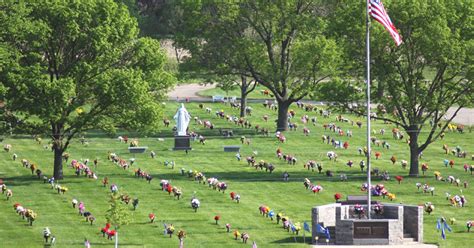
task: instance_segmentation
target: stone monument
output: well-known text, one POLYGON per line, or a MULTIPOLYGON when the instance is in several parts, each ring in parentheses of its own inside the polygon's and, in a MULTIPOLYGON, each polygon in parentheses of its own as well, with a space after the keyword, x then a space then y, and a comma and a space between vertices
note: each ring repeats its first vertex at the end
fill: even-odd
POLYGON ((187 132, 188 126, 191 119, 190 115, 183 104, 181 104, 181 106, 177 111, 177 112, 174 117, 176 124, 175 142, 173 150, 185 150, 187 154, 189 149, 190 151, 191 150, 190 143, 190 137, 187 132))
MULTIPOLYGON (((409 244, 414 242, 423 243, 423 207, 388 203, 380 204, 381 208, 376 214, 373 209, 367 211, 367 200, 366 196, 350 196, 347 201, 339 202, 321 206, 317 206, 312 209, 312 236, 313 244, 321 244, 320 240, 324 240, 329 243, 339 245, 398 245, 409 244), (354 212, 356 206, 365 210, 365 215, 361 215, 354 212), (327 227, 329 235, 325 235, 319 229, 326 229, 327 227), (370 219, 367 218, 367 214, 371 215, 370 219), (325 237, 330 235, 330 240, 325 237)), ((379 204, 377 201, 373 203, 379 204)))

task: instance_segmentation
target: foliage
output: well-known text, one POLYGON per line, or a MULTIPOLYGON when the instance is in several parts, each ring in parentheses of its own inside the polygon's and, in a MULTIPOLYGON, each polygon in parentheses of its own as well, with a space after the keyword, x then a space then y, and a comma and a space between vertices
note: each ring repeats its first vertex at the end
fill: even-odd
POLYGON ((38 130, 49 129, 56 157, 60 161, 55 161, 55 178, 62 178, 62 165, 59 158, 76 134, 92 128, 105 128, 110 130, 111 125, 136 129, 143 132, 153 129, 157 124, 161 114, 159 100, 165 96, 165 92, 174 82, 174 77, 163 70, 166 57, 160 50, 159 42, 150 38, 137 38, 138 33, 136 20, 130 16, 128 9, 122 4, 117 4, 110 0, 104 1, 70 2, 55 2, 24 4, 20 3, 3 3, 0 13, 1 32, 0 36, 3 47, 7 47, 7 61, 3 63, 0 78, 6 89, 5 96, 5 108, 17 115, 36 125, 38 130))
POLYGON ((112 193, 110 196, 110 207, 107 211, 105 217, 109 224, 110 223, 117 228, 118 228, 124 225, 128 225, 131 221, 131 214, 129 210, 120 200, 120 195, 117 193, 112 193))
POLYGON ((230 74, 251 77, 257 82, 270 90, 278 101, 280 110, 277 125, 277 130, 287 130, 287 112, 289 105, 294 102, 300 100, 313 90, 317 83, 334 74, 340 62, 340 53, 335 41, 324 36, 323 32, 326 24, 324 20, 325 10, 321 2, 316 0, 284 1, 231 1, 227 2, 215 1, 208 1, 184 2, 180 5, 183 10, 183 23, 176 37, 179 45, 190 51, 191 55, 186 61, 203 66, 220 74, 230 74))
MULTIPOLYGON (((388 114, 379 118, 396 124, 404 129, 410 137, 411 158, 410 175, 415 176, 419 174, 418 155, 440 136, 460 109, 471 103, 474 92, 473 73, 473 63, 471 54, 474 49, 473 36, 473 7, 470 1, 440 1, 429 3, 425 1, 412 1, 385 2, 386 7, 395 25, 399 30, 404 43, 398 47, 390 40, 390 36, 378 22, 372 21, 371 28, 371 61, 375 90, 382 92, 383 96, 377 100, 388 114), (419 141, 418 137, 421 132, 429 133, 424 140, 419 141), (447 115, 450 107, 455 107, 454 113, 447 115)), ((341 1, 333 16, 335 20, 328 29, 341 43, 345 50, 345 56, 348 61, 346 67, 351 69, 346 75, 349 79, 355 75, 362 79, 365 58, 363 40, 365 2, 341 1)), ((332 88, 327 99, 343 103, 346 107, 360 99, 360 92, 344 90, 344 85, 355 84, 350 79, 344 82, 337 82, 333 85, 323 87, 332 88)), ((364 113, 364 104, 359 104, 360 109, 352 109, 360 113, 364 113)))

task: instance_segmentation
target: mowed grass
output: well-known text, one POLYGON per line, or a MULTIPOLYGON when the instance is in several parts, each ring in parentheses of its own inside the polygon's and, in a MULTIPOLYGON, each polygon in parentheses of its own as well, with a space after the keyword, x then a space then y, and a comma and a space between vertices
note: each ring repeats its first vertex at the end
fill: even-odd
MULTIPOLYGON (((12 152, 0 152, 0 177, 13 192, 13 198, 7 201, 3 194, 0 200, 0 247, 39 247, 43 246, 42 229, 48 226, 57 239, 56 247, 82 247, 84 238, 90 239, 93 247, 99 246, 112 247, 113 243, 100 235, 100 228, 106 224, 105 214, 109 206, 109 188, 102 187, 101 180, 104 176, 109 177, 111 183, 117 184, 121 192, 141 200, 136 211, 129 206, 132 217, 131 224, 119 228, 120 247, 178 247, 179 242, 176 236, 170 237, 163 235, 163 223, 172 223, 176 228, 176 233, 181 229, 186 231, 185 247, 250 247, 253 240, 261 247, 304 247, 301 231, 297 238, 269 219, 259 215, 258 207, 264 203, 277 212, 283 212, 294 222, 311 221, 311 207, 334 202, 333 195, 337 192, 347 195, 361 194, 360 185, 365 182, 365 172, 361 172, 358 163, 365 158, 358 154, 357 148, 365 146, 365 122, 362 128, 345 123, 335 121, 335 114, 326 120, 314 112, 307 112, 294 106, 298 131, 286 131, 287 143, 279 144, 273 135, 266 137, 256 135, 253 128, 249 129, 238 127, 224 119, 217 118, 214 112, 222 109, 229 115, 238 115, 238 110, 222 104, 203 104, 213 109, 211 114, 207 114, 204 109, 199 109, 197 103, 190 103, 185 105, 192 116, 211 121, 216 126, 214 130, 205 129, 191 120, 190 129, 203 134, 207 139, 206 145, 192 142, 193 150, 186 154, 182 151, 172 151, 173 143, 171 128, 163 128, 151 137, 135 137, 129 134, 130 139, 138 138, 140 145, 149 147, 145 154, 137 154, 135 165, 130 170, 123 170, 107 160, 107 152, 114 152, 127 160, 134 155, 128 153, 127 144, 119 143, 115 137, 107 137, 101 133, 89 132, 85 136, 89 143, 86 147, 75 140, 68 151, 73 159, 100 159, 96 170, 99 180, 75 176, 69 163, 64 165, 65 179, 59 183, 70 189, 65 195, 59 194, 21 165, 20 159, 27 159, 36 164, 48 175, 53 174, 52 152, 43 148, 47 138, 43 138, 43 144, 38 144, 31 138, 23 136, 7 137, 2 144, 13 144, 12 152), (207 177, 216 177, 228 184, 228 189, 225 194, 213 190, 185 176, 180 176, 180 168, 204 172, 207 177), (257 161, 264 160, 276 164, 276 170, 271 174, 249 167, 244 160, 254 152, 258 153, 257 161), (38 218, 31 227, 15 213, 12 206, 16 201, 38 213, 38 218), (92 226, 71 207, 72 198, 83 201, 86 208, 98 219, 92 226), (183 198, 179 201, 159 189, 160 178, 170 180, 172 185, 183 189, 183 198), (237 162, 234 153, 223 153, 223 145, 240 145, 241 134, 251 139, 251 145, 243 145, 241 150, 243 161, 237 162), (335 172, 335 176, 331 178, 304 169, 303 164, 309 160, 315 160, 323 163, 324 171, 329 169, 335 172), (350 145, 347 150, 336 149, 320 140, 323 134, 330 135, 341 141, 348 141, 350 145), (245 245, 225 231, 225 223, 230 223, 233 229, 250 233, 249 243, 245 245), (346 130, 353 130, 354 137, 338 136, 321 126, 332 121, 346 130), (308 137, 303 136, 301 119, 302 114, 318 117, 317 126, 307 125, 311 132, 308 137), (294 167, 276 158, 275 151, 279 146, 285 154, 295 155, 299 160, 294 167), (314 183, 323 185, 324 189, 320 194, 314 194, 303 187, 303 180, 306 176, 314 183), (135 168, 141 168, 155 177, 150 184, 132 175, 135 168), (190 207, 190 199, 194 193, 201 200, 201 206, 196 214, 190 207), (218 128, 232 128, 235 134, 234 138, 224 138, 218 135, 218 128), (328 161, 325 154, 331 150, 336 151, 339 157, 337 162, 328 161), (231 201, 229 195, 232 190, 242 196, 240 204, 231 201), (339 182, 339 173, 346 173, 350 179, 346 182, 339 182), (163 165, 164 160, 176 162, 174 170, 163 165), (282 182, 282 174, 286 170, 290 175, 290 182, 282 182), (152 211, 158 218, 153 224, 149 223, 148 216, 152 211), (219 225, 214 224, 214 215, 221 215, 219 225), (349 159, 355 161, 352 169, 345 165, 349 159), (19 155, 18 161, 11 161, 13 152, 19 155), (153 160, 148 153, 152 150, 158 154, 153 160), (158 137, 165 139, 159 142, 158 137)), ((474 239, 473 233, 466 233, 465 221, 474 218, 472 208, 472 176, 462 168, 465 163, 472 164, 470 157, 474 149, 474 133, 461 134, 448 132, 444 140, 437 141, 426 150, 421 161, 429 164, 430 168, 425 176, 407 178, 408 170, 402 170, 399 160, 409 160, 408 145, 402 140, 394 140, 390 131, 393 127, 377 121, 372 124, 375 130, 386 128, 386 135, 374 135, 390 143, 390 150, 374 147, 373 151, 383 152, 380 160, 373 160, 372 167, 390 171, 392 180, 384 182, 374 178, 373 183, 383 183, 390 192, 396 194, 396 202, 417 205, 430 201, 437 207, 432 214, 424 216, 424 228, 425 242, 438 244, 444 247, 467 247, 474 239), (457 218, 452 233, 447 233, 447 240, 443 241, 435 228, 436 220, 440 216, 457 218), (471 184, 467 189, 435 180, 433 174, 436 170, 441 172, 443 177, 452 175, 471 184), (449 205, 444 193, 461 194, 460 189, 468 201, 466 208, 455 208, 449 205), (469 153, 468 158, 464 159, 444 154, 442 148, 443 143, 454 149, 457 144, 469 153), (417 192, 416 182, 427 183, 436 188, 434 196, 417 192), (455 160, 454 168, 443 166, 444 158, 455 160), (406 176, 400 185, 393 178, 397 175, 406 176), (399 161, 394 165, 389 161, 393 154, 399 161)), ((249 119, 252 123, 274 130, 275 112, 263 108, 261 104, 255 104, 253 114, 249 119), (261 120, 264 113, 270 116, 268 123, 261 120)), ((168 102, 165 111, 167 118, 172 119, 179 104, 168 102)), ((348 119, 364 121, 363 117, 342 114, 348 119)), ((310 241, 311 233, 306 233, 306 243, 310 241)), ((389 201, 380 197, 374 198, 383 202, 389 201)))

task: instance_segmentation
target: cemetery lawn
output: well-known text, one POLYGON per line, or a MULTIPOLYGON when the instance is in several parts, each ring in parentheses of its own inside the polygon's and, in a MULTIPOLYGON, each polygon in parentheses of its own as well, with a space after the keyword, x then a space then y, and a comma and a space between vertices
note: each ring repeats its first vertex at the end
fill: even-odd
MULTIPOLYGON (((188 234, 183 243, 185 247, 250 247, 254 240, 259 247, 304 247, 302 230, 298 236, 289 233, 268 218, 259 215, 258 207, 264 203, 276 212, 283 212, 294 222, 311 222, 311 210, 313 206, 333 203, 335 192, 343 194, 343 200, 348 195, 362 194, 360 187, 366 180, 358 165, 364 158, 356 149, 365 145, 365 119, 343 113, 348 119, 364 121, 362 128, 345 123, 335 121, 336 114, 325 120, 315 112, 306 112, 294 105, 298 130, 285 132, 287 143, 279 144, 272 133, 275 128, 276 112, 263 108, 261 104, 253 104, 253 114, 249 119, 253 125, 258 124, 271 130, 270 137, 256 135, 253 127, 249 129, 238 127, 232 123, 216 117, 215 111, 221 109, 230 115, 238 115, 239 111, 222 104, 204 104, 204 108, 211 107, 213 111, 209 115, 195 103, 185 105, 192 116, 211 121, 215 126, 214 130, 205 129, 191 120, 190 129, 204 135, 207 139, 205 146, 192 141, 193 150, 186 155, 183 151, 171 151, 173 143, 171 128, 163 127, 154 134, 146 137, 129 134, 130 139, 138 138, 140 146, 148 146, 147 153, 136 155, 136 163, 126 171, 107 160, 107 152, 114 152, 126 160, 134 156, 127 151, 128 145, 118 141, 116 136, 128 134, 122 132, 113 137, 97 132, 89 132, 84 135, 89 145, 82 145, 77 138, 68 150, 70 156, 69 163, 64 165, 65 178, 59 183, 70 190, 64 194, 59 194, 21 165, 21 159, 27 159, 38 166, 49 177, 53 170, 53 153, 43 147, 49 140, 45 135, 41 145, 28 136, 14 136, 5 138, 2 144, 12 144, 12 152, 0 152, 0 177, 13 192, 13 198, 7 201, 3 194, 0 199, 0 247, 39 247, 43 244, 42 229, 47 226, 56 238, 56 247, 83 247, 84 238, 90 239, 92 247, 112 247, 113 242, 102 237, 100 230, 106 223, 105 214, 109 206, 109 187, 104 188, 100 181, 107 175, 111 184, 117 184, 120 191, 140 200, 136 212, 129 206, 132 216, 131 224, 119 228, 119 247, 178 247, 178 238, 163 235, 163 223, 171 223, 176 227, 175 234, 182 229, 188 234), (228 190, 223 194, 180 174, 180 168, 190 169, 203 172, 207 178, 215 177, 228 184, 228 190), (98 157, 99 163, 97 168, 98 180, 75 176, 74 171, 69 165, 72 159, 82 160, 87 158, 91 160, 89 166, 93 169, 93 160, 98 157), (256 161, 264 160, 275 165, 276 169, 272 174, 248 166, 244 159, 253 152, 257 152, 256 161), (20 202, 24 207, 33 209, 39 215, 31 227, 16 214, 12 206, 20 202), (86 207, 97 219, 92 226, 72 208, 71 202, 73 198, 83 201, 86 207), (251 145, 242 145, 241 153, 243 160, 238 163, 234 153, 223 153, 223 145, 239 145, 242 134, 251 139, 251 145), (166 179, 183 190, 183 197, 179 201, 160 189, 160 179, 166 179), (309 160, 322 161, 324 170, 333 170, 335 175, 332 179, 302 167, 309 160), (323 133, 342 141, 349 141, 349 149, 336 149, 320 140, 323 133), (351 129, 354 137, 338 136, 321 126, 332 121, 346 130, 351 129), (226 222, 241 232, 248 232, 251 237, 245 246, 240 239, 234 241, 232 233, 226 233, 225 226, 226 222), (311 132, 307 138, 302 134, 303 125, 300 119, 303 114, 318 116, 317 126, 307 125, 311 132), (293 166, 277 159, 275 152, 279 146, 285 154, 297 156, 298 162, 293 166), (317 195, 303 187, 303 178, 308 178, 315 184, 319 184, 325 189, 317 195), (144 179, 135 179, 133 170, 139 168, 153 175, 153 179, 149 185, 144 179), (190 199, 194 193, 201 202, 201 206, 196 213, 190 208, 190 199), (218 128, 231 128, 234 132, 234 138, 224 138, 219 135, 218 128), (242 196, 240 204, 230 200, 229 194, 232 190, 242 196), (328 161, 326 153, 332 150, 338 154, 338 162, 328 161), (290 175, 290 182, 282 182, 282 174, 286 170, 290 175), (164 166, 164 161, 175 161, 176 165, 174 169, 164 166), (349 178, 347 182, 340 182, 339 173, 345 173, 349 178), (149 223, 148 213, 156 213, 155 223, 149 223), (148 153, 153 150, 158 156, 153 160, 148 153), (221 218, 217 226, 213 218, 219 214, 221 218), (265 113, 270 117, 267 123, 261 119, 265 113), (351 169, 346 164, 349 159, 355 162, 351 169), (18 161, 12 161, 12 153, 18 154, 18 161), (165 139, 159 142, 158 137, 165 139)), ((372 167, 390 171, 391 181, 383 181, 375 177, 372 183, 383 183, 390 192, 396 194, 396 202, 415 205, 431 202, 436 206, 433 214, 424 214, 424 238, 426 243, 433 243, 445 247, 467 247, 474 239, 474 232, 466 233, 466 220, 473 220, 474 183, 470 174, 463 169, 464 164, 472 164, 470 157, 474 150, 474 134, 447 132, 445 138, 430 145, 424 153, 420 162, 428 163, 429 169, 424 177, 407 178, 408 170, 401 169, 400 160, 409 160, 408 146, 405 141, 393 139, 391 133, 392 126, 377 121, 372 123, 375 131, 385 127, 385 135, 376 134, 376 138, 390 142, 390 150, 375 146, 372 151, 379 151, 383 154, 379 160, 373 159, 372 167), (447 232, 447 240, 442 240, 440 233, 436 231, 436 219, 442 216, 457 219, 452 232, 447 232), (463 208, 452 207, 446 199, 445 192, 466 195, 468 205, 463 208), (467 189, 434 179, 434 171, 439 171, 444 178, 450 175, 470 183, 467 189), (445 155, 442 149, 443 143, 452 148, 458 145, 468 152, 468 158, 457 158, 450 154, 445 155), (435 196, 419 192, 415 185, 418 181, 435 187, 435 196), (453 168, 443 166, 444 158, 456 161, 453 168), (405 178, 400 184, 393 178, 398 174, 405 178), (394 166, 389 160, 393 154, 398 160, 394 166)), ((178 105, 167 101, 165 114, 171 121, 178 105)), ((381 197, 373 197, 383 203, 390 201, 381 197)), ((306 232, 306 243, 310 242, 311 234, 306 232)))

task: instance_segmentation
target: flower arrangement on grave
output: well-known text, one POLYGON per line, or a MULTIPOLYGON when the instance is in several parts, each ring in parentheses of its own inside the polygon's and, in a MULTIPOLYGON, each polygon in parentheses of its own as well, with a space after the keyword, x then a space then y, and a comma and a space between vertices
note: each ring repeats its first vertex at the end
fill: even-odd
POLYGON ((180 230, 178 233, 178 235, 177 235, 179 240, 183 240, 186 236, 186 234, 184 230, 180 230))
POLYGON ((323 190, 323 187, 319 185, 315 185, 310 189, 314 192, 312 193, 318 193, 323 190))
POLYGON ((374 186, 372 186, 371 191, 373 196, 378 196, 385 195, 387 191, 385 188, 386 187, 382 184, 378 184, 374 186))
POLYGON ((375 155, 377 161, 381 156, 381 153, 379 152, 375 152, 375 155))
POLYGON ((382 205, 379 203, 378 203, 374 205, 373 208, 374 212, 378 215, 382 215, 383 213, 383 205, 382 205))
POLYGON ((359 220, 361 217, 365 212, 364 208, 360 204, 356 204, 354 207, 354 213, 359 216, 359 220))
POLYGON ((436 180, 441 180, 442 179, 441 174, 439 171, 435 171, 434 174, 436 180))
POLYGON ((393 155, 390 159, 393 165, 394 164, 395 164, 397 160, 397 159, 395 155, 393 155))
POLYGON ((435 208, 433 204, 430 202, 428 202, 424 204, 425 208, 424 206, 425 213, 426 211, 428 214, 432 214, 430 213, 433 212, 435 208))
POLYGON ((396 199, 396 195, 392 193, 388 193, 387 195, 389 200, 392 201, 395 199, 396 199))
POLYGON ((338 193, 334 194, 334 197, 336 201, 340 200, 342 198, 342 194, 338 193))
POLYGON ((153 223, 156 217, 154 213, 150 213, 148 216, 148 218, 149 218, 151 223, 153 223))
POLYGON ((416 186, 418 190, 419 191, 422 185, 422 184, 418 182, 417 181, 416 186))
POLYGON ((451 217, 449 220, 450 224, 453 225, 455 224, 456 220, 454 217, 451 217))
POLYGON ((398 175, 399 176, 395 176, 395 179, 399 182, 397 183, 401 184, 401 182, 403 179, 403 177, 398 175))
POLYGON ((454 160, 450 160, 449 163, 450 167, 452 168, 454 165, 455 164, 454 160))
POLYGON ((368 187, 368 184, 367 183, 363 183, 361 186, 361 191, 367 191, 368 187))
POLYGON ((423 175, 425 174, 425 173, 429 168, 428 164, 426 163, 422 163, 421 167, 423 175))
POLYGON ((217 226, 219 220, 220 220, 221 217, 219 215, 215 215, 217 216, 214 216, 214 220, 215 220, 217 226))
POLYGON ((237 238, 240 237, 241 234, 240 233, 238 230, 235 230, 233 233, 235 240, 239 239, 237 238))

